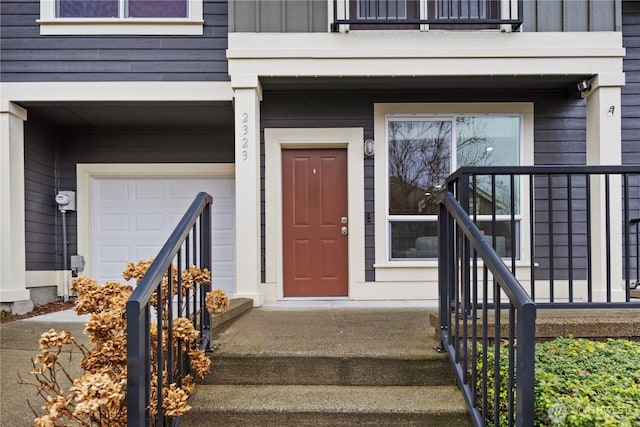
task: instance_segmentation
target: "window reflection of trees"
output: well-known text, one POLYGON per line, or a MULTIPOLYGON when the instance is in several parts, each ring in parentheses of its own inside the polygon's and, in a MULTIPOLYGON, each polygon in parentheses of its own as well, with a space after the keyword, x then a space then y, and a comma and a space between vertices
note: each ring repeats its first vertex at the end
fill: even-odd
MULTIPOLYGON (((501 158, 494 156, 494 150, 497 143, 494 137, 490 137, 486 127, 491 124, 492 118, 461 117, 456 119, 458 166, 501 166, 517 164, 517 150, 509 156, 501 158)), ((495 199, 495 209, 497 215, 507 215, 511 213, 511 180, 509 176, 503 175, 497 175, 493 178, 495 182, 495 189, 491 176, 476 176, 475 188, 476 192, 475 199, 478 208, 473 208, 473 198, 471 202, 470 211, 482 215, 490 215, 493 211, 492 199, 495 199)), ((514 183, 514 204, 517 214, 519 211, 519 182, 517 177, 514 183)), ((518 146, 517 141, 514 141, 514 147, 518 146)), ((498 120, 504 120, 501 116, 498 120)), ((516 117, 510 120, 518 120, 516 117)), ((506 147, 500 147, 501 151, 506 147)))
POLYGON ((452 125, 450 121, 390 121, 389 126, 389 193, 390 199, 389 214, 436 214, 436 208, 433 196, 450 171, 451 155, 451 137, 452 125))
MULTIPOLYGON (((437 214, 435 194, 441 189, 445 179, 451 171, 452 121, 423 121, 389 121, 389 169, 390 214, 437 214)), ((487 122, 470 117, 461 117, 456 120, 457 135, 456 152, 458 165, 491 165, 491 141, 487 134, 487 122)), ((490 196, 491 185, 490 180, 482 179, 477 186, 484 191, 485 198, 490 196)), ((502 186, 502 180, 497 185, 502 186)))

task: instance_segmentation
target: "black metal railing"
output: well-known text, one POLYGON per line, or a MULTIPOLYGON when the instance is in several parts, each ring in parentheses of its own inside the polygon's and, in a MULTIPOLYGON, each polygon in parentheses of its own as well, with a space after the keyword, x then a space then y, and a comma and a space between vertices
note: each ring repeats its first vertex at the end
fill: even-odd
POLYGON ((533 425, 535 320, 537 309, 640 308, 640 304, 630 299, 630 290, 638 270, 638 220, 629 220, 640 216, 640 166, 571 166, 553 167, 535 166, 531 167, 463 167, 449 177, 441 197, 439 216, 439 260, 440 323, 443 347, 449 355, 475 425, 483 425, 487 422, 522 426, 533 425))
POLYGON ((485 426, 490 419, 498 420, 505 415, 510 425, 532 426, 534 418, 534 373, 536 305, 511 273, 451 192, 443 192, 439 216, 439 309, 442 350, 447 352, 475 426, 485 426), (501 319, 505 312, 509 318, 507 332, 503 330, 501 319), (483 259, 482 278, 478 278, 478 258, 483 259), (506 369, 508 379, 507 384, 501 384, 501 373, 506 369), (503 299, 503 295, 508 299, 506 304, 490 304, 503 299), (508 390, 505 397, 501 392, 502 388, 508 390), (493 359, 492 367, 488 362, 491 354, 493 359), (506 345, 508 356, 502 356, 506 345), (460 264, 473 259, 470 265, 460 264))
POLYGON ((630 229, 630 234, 629 249, 631 262, 629 268, 629 278, 628 285, 629 289, 635 289, 640 286, 640 218, 634 218, 629 221, 630 229))
POLYGON ((158 426, 177 425, 178 419, 165 417, 162 404, 163 388, 172 383, 182 384, 182 379, 190 373, 187 349, 177 340, 173 339, 173 320, 177 317, 185 317, 191 320, 195 329, 200 332, 200 348, 209 347, 210 315, 204 307, 205 294, 210 290, 210 284, 203 284, 192 289, 182 287, 182 273, 192 265, 211 271, 211 248, 212 240, 211 215, 212 197, 205 193, 199 193, 182 218, 134 291, 126 305, 127 327, 127 401, 128 427, 150 426, 153 418, 158 426), (152 394, 152 372, 156 372, 159 380, 155 381, 155 389, 152 394), (167 335, 166 339, 167 345, 152 345, 152 341, 164 343, 163 333, 167 335), (156 329, 152 331, 154 322, 156 329))
POLYGON ((355 29, 395 28, 400 29, 404 28, 409 29, 427 25, 432 29, 471 29, 500 28, 504 25, 509 26, 515 32, 522 24, 523 0, 429 0, 425 2, 420 2, 413 0, 333 0, 333 21, 331 28, 333 32, 338 32, 346 28, 355 29))

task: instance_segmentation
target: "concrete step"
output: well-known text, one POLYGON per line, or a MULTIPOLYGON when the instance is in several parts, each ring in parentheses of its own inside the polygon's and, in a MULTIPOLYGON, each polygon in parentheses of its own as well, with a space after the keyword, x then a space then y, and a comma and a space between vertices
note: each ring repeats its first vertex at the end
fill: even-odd
POLYGON ((199 382, 196 393, 190 401, 191 408, 181 426, 375 426, 469 426, 470 422, 462 395, 455 385, 454 376, 447 358, 433 349, 438 343, 427 321, 430 309, 383 309, 369 310, 347 309, 287 310, 259 308, 247 311, 233 321, 214 329, 212 342, 217 347, 212 356, 212 372, 207 379, 199 382))
POLYGON ((274 311, 254 309, 244 315, 231 325, 214 332, 213 343, 217 348, 212 356, 213 370, 206 380, 206 384, 307 385, 351 385, 416 386, 453 384, 454 378, 446 356, 433 350, 439 343, 427 325, 428 311, 388 311, 274 311))
POLYGON ((211 321, 211 327, 214 332, 228 323, 250 310, 253 306, 253 300, 249 298, 236 298, 229 301, 229 307, 222 313, 220 315, 212 316, 211 321))
MULTIPOLYGON (((276 356, 268 355, 248 356, 212 355, 213 372, 203 382, 209 384, 246 384, 279 385, 297 384, 308 385, 339 385, 362 386, 370 385, 391 386, 408 386, 445 385, 453 383, 454 377, 446 356, 434 351, 432 357, 410 359, 406 358, 368 357, 298 356, 276 356)), ((438 345, 437 341, 432 340, 432 347, 438 345)))
POLYGON ((470 420, 460 393, 454 386, 421 387, 315 386, 289 385, 285 386, 253 386, 201 385, 190 402, 193 408, 183 419, 182 426, 323 426, 419 426, 446 427, 469 426, 470 420))
MULTIPOLYGON (((538 309, 536 323, 536 337, 541 340, 571 335, 575 337, 595 339, 611 338, 634 339, 640 338, 640 311, 634 308, 624 309, 538 309)), ((437 313, 430 313, 430 323, 434 328, 435 332, 439 334, 439 318, 437 313)), ((506 313, 502 321, 500 334, 504 337, 508 334, 506 313)), ((494 337, 494 331, 490 327, 489 338, 494 337)), ((493 313, 488 317, 491 324, 494 318, 493 313)), ((478 325, 482 325, 482 321, 478 318, 478 325)))

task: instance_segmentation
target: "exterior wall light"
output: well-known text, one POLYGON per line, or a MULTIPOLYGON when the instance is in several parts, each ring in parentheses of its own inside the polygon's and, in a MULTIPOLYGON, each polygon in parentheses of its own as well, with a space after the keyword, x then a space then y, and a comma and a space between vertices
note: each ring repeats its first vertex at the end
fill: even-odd
POLYGON ((591 84, 586 80, 582 80, 577 84, 577 88, 582 94, 591 90, 591 84))
POLYGON ((608 110, 607 115, 608 117, 612 117, 614 116, 615 106, 610 106, 608 110))
POLYGON ((374 140, 370 139, 368 139, 364 141, 364 152, 365 156, 369 157, 373 157, 375 152, 375 144, 374 140))

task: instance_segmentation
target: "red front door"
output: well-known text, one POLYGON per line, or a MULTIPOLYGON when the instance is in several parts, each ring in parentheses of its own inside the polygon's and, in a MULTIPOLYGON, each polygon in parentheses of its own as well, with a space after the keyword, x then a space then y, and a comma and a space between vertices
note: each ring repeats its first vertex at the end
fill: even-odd
POLYGON ((347 152, 343 149, 303 150, 282 150, 283 205, 283 251, 284 297, 307 297, 348 296, 348 248, 347 197, 347 152))

